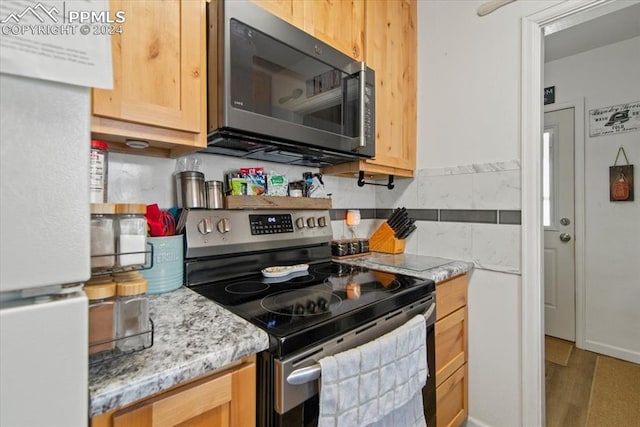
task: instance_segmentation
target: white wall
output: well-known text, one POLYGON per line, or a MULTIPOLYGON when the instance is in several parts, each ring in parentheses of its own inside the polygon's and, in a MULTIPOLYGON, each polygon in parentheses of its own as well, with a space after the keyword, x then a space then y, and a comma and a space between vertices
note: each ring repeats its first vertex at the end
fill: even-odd
POLYGON ((418 168, 451 166, 520 159, 519 143, 520 139, 520 18, 559 2, 556 1, 525 1, 507 5, 484 17, 477 17, 476 10, 483 1, 461 1, 432 0, 418 2, 419 59, 418 122, 418 168))
POLYGON ((588 110, 629 102, 640 101, 640 36, 628 40, 548 63, 545 67, 545 87, 556 85, 556 104, 585 98, 585 141, 575 141, 585 147, 585 216, 586 220, 585 263, 586 330, 585 335, 587 349, 640 363, 640 311, 637 304, 640 299, 640 276, 637 265, 640 248, 640 190, 638 190, 640 161, 640 131, 597 137, 589 137, 588 110), (624 146, 630 163, 635 165, 635 202, 609 202, 609 166, 613 165, 619 146, 624 146))
MULTIPOLYGON (((405 190, 406 194, 415 193, 420 207, 452 207, 466 209, 520 209, 520 162, 521 18, 560 2, 557 1, 520 1, 509 4, 484 17, 477 17, 476 10, 483 1, 436 1, 418 1, 418 47, 419 51, 418 90, 418 179, 405 190), (502 170, 499 165, 519 165, 502 170), (459 173, 449 173, 447 167, 452 168, 459 173)), ((469 425, 503 426, 508 427, 521 425, 521 335, 520 227, 503 225, 433 223, 422 229, 413 250, 434 252, 446 247, 449 255, 474 260, 479 268, 472 274, 469 289, 469 425), (437 245, 427 243, 436 240, 437 245)))

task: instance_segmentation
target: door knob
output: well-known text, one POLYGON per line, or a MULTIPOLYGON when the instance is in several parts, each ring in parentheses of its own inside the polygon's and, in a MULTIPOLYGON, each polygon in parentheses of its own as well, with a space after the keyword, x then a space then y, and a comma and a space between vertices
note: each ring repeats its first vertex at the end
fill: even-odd
POLYGON ((567 233, 561 233, 559 237, 562 242, 567 242, 571 240, 571 235, 567 233))
POLYGON ((560 224, 564 226, 566 226, 570 225, 571 221, 567 218, 561 218, 560 220, 560 224))

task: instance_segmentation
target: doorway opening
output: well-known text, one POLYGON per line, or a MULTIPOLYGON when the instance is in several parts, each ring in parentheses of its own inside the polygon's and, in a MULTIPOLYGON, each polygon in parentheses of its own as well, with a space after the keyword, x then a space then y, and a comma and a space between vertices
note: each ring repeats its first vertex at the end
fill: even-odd
MULTIPOLYGON (((581 2, 564 2, 522 19, 522 105, 521 112, 522 134, 521 142, 522 164, 522 329, 521 367, 522 391, 522 425, 545 425, 544 345, 544 262, 542 162, 542 137, 543 110, 542 99, 544 36, 545 31, 557 31, 621 9, 629 5, 609 0, 589 0, 581 2)), ((579 289, 576 293, 576 323, 581 324, 582 302, 579 289)), ((577 234, 585 219, 576 217, 577 234)), ((580 326, 576 330, 576 342, 582 340, 580 326)), ((580 264, 582 255, 576 247, 576 262, 580 264)), ((576 270, 578 282, 581 274, 579 266, 576 270)))

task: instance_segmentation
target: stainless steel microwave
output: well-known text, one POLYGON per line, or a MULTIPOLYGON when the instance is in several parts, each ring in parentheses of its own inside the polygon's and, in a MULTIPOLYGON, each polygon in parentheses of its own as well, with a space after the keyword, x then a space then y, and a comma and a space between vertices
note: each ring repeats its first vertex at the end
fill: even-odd
POLYGON ((373 157, 375 153, 375 73, 362 62, 358 62, 248 1, 235 0, 221 1, 208 3, 208 143, 207 152, 244 157, 253 159, 319 167, 373 157))

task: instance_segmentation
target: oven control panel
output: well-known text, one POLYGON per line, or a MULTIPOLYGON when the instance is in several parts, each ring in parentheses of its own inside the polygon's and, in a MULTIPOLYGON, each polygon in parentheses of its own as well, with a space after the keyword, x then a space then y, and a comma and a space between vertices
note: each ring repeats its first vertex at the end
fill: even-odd
POLYGON ((267 214, 265 215, 249 215, 250 226, 252 235, 286 233, 294 233, 293 222, 291 214, 267 214))
POLYGON ((323 243, 329 244, 333 237, 330 218, 328 210, 307 210, 291 211, 269 210, 221 210, 193 209, 186 212, 185 232, 186 238, 186 258, 191 258, 218 255, 228 255, 250 251, 260 251, 323 243))

